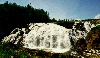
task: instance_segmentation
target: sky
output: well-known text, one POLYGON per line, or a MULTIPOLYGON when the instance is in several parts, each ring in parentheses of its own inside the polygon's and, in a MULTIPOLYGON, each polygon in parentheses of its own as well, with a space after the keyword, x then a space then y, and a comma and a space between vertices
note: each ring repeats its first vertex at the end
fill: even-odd
POLYGON ((0 0, 0 4, 2 4, 6 1, 13 3, 15 2, 17 4, 22 6, 26 6, 31 3, 31 6, 34 8, 39 9, 43 9, 48 12, 49 12, 49 16, 51 19, 54 18, 57 20, 59 19, 63 20, 64 19, 82 19, 80 20, 87 19, 100 19, 100 0, 0 0))

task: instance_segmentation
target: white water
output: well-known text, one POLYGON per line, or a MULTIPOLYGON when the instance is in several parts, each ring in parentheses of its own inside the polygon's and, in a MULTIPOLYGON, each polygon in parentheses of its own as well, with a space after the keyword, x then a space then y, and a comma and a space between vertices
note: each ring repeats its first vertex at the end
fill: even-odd
POLYGON ((49 23, 47 24, 37 23, 33 25, 35 27, 31 28, 33 26, 29 27, 31 30, 24 40, 25 40, 24 44, 26 45, 24 47, 26 48, 35 49, 39 48, 37 49, 42 49, 49 52, 50 51, 57 53, 62 53, 70 50, 71 46, 70 40, 69 37, 69 33, 67 33, 71 30, 68 30, 65 28, 61 26, 55 24, 49 23), (35 26, 36 25, 38 26, 35 26))
MULTIPOLYGON (((63 53, 69 51, 72 46, 71 41, 69 40, 73 40, 75 45, 76 41, 77 43, 78 38, 85 38, 86 34, 85 31, 81 31, 77 30, 75 32, 75 29, 73 25, 73 30, 71 29, 67 29, 64 27, 56 24, 50 23, 44 24, 46 23, 33 23, 35 24, 30 24, 29 30, 30 29, 31 31, 27 34, 24 33, 24 37, 26 38, 23 38, 22 42, 24 45, 23 47, 31 49, 36 49, 43 50, 48 52, 59 53, 63 53)), ((15 42, 14 44, 17 44, 21 37, 22 36, 17 36, 19 37, 16 36, 21 32, 18 32, 20 31, 16 32, 16 34, 12 34, 4 38, 3 42, 6 41, 4 42, 10 41, 11 43, 14 39, 15 41, 15 37, 17 37, 16 41, 15 42)), ((89 33, 90 28, 88 23, 86 23, 88 22, 84 23, 84 26, 89 33)), ((25 31, 23 28, 22 30, 25 32, 25 31)), ((19 28, 18 30, 20 30, 19 28)))

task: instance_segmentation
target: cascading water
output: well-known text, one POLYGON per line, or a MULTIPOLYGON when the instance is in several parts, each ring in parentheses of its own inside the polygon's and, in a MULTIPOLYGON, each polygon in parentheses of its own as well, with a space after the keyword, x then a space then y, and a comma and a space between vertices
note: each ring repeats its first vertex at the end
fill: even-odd
MULTIPOLYGON (((12 34, 6 37, 5 36, 2 42, 8 42, 6 41, 14 42, 14 44, 16 44, 20 41, 25 45, 23 47, 31 49, 36 49, 43 50, 49 52, 59 53, 63 53, 69 51, 72 46, 71 40, 72 42, 73 40, 74 44, 77 42, 78 38, 85 38, 86 34, 84 31, 75 30, 75 26, 73 26, 73 29, 67 29, 64 27, 56 24, 50 23, 45 24, 47 23, 37 23, 31 24, 33 23, 29 24, 30 25, 29 30, 30 28, 30 32, 29 32, 26 34, 25 35, 26 31, 24 29, 20 30, 21 29, 16 30, 19 31, 14 33, 16 34, 13 34, 14 30, 12 33, 12 34), (19 36, 20 32, 21 31, 25 32, 24 33, 23 35, 24 36, 19 36), (23 37, 22 42, 21 39, 22 37, 23 37)), ((88 29, 87 27, 87 24, 85 24, 83 25, 87 28, 86 30, 90 31, 88 29)))
POLYGON ((71 30, 68 30, 65 28, 61 26, 54 24, 50 23, 46 24, 38 23, 39 24, 34 24, 33 27, 34 28, 30 28, 31 30, 24 40, 26 42, 22 42, 26 45, 23 47, 33 49, 42 49, 46 51, 51 51, 57 53, 62 53, 70 50, 71 46, 71 45, 69 37, 69 33, 67 33, 71 30))

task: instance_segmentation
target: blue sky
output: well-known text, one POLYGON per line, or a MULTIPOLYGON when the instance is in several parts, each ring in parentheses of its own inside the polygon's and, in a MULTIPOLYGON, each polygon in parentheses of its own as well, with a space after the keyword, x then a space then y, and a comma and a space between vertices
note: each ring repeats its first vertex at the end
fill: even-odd
MULTIPOLYGON (((51 19, 54 18, 58 20, 59 19, 92 19, 97 18, 95 19, 100 19, 100 0, 9 0, 7 1, 13 3, 14 2, 18 4, 18 5, 25 6, 30 3, 31 3, 31 7, 32 6, 35 8, 40 9, 38 8, 43 9, 44 9, 44 10, 49 12, 49 15, 51 19)), ((8 0, 0 0, 0 4, 4 3, 4 2, 8 0)))

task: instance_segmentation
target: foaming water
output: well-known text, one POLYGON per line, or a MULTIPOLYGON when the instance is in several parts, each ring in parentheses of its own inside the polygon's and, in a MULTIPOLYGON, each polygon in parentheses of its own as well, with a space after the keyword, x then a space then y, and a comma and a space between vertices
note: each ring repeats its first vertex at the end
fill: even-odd
MULTIPOLYGON (((8 42, 6 41, 11 42, 15 43, 13 44, 18 44, 19 41, 23 43, 24 45, 23 47, 31 49, 36 49, 43 50, 47 52, 58 53, 63 53, 69 51, 73 45, 74 43, 75 44, 79 38, 84 38, 84 40, 87 34, 87 32, 83 31, 76 30, 75 27, 76 24, 74 25, 72 29, 68 29, 62 26, 56 24, 50 23, 45 24, 47 23, 37 23, 31 24, 33 23, 29 24, 29 29, 30 31, 26 34, 25 32, 27 31, 24 29, 22 29, 22 30, 18 28, 14 29, 19 31, 17 33, 16 31, 13 35, 14 30, 10 33, 13 33, 8 36, 4 37, 3 41, 1 42, 8 42), (21 30, 22 32, 23 30, 24 34, 23 35, 19 35, 21 30), (73 44, 71 43, 73 42, 73 44)), ((86 22, 85 21, 84 26, 88 32, 89 32, 91 28, 90 27, 88 22, 86 22)), ((94 26, 95 25, 91 26, 94 27, 94 26)))
POLYGON ((69 37, 69 33, 68 32, 70 31, 65 28, 61 26, 54 24, 49 23, 47 24, 37 23, 39 24, 34 24, 33 26, 35 27, 31 28, 31 30, 24 40, 26 41, 24 42, 22 42, 26 45, 23 47, 33 49, 38 49, 46 51, 50 52, 49 51, 56 53, 63 53, 70 50, 71 46, 70 40, 69 37))

